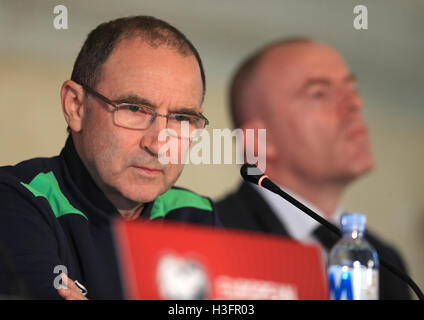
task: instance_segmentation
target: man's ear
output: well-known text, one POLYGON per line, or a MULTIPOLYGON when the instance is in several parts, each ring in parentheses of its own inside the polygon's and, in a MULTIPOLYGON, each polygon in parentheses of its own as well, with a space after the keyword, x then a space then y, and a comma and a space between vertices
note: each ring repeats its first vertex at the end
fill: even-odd
POLYGON ((84 110, 85 92, 82 86, 71 80, 68 80, 63 83, 61 90, 61 98, 62 108, 66 122, 73 132, 80 132, 82 129, 82 121, 84 114, 84 110))
MULTIPOLYGON (((266 122, 262 119, 257 119, 249 120, 244 123, 241 127, 243 131, 244 139, 244 145, 245 155, 249 152, 251 154, 258 155, 258 144, 264 142, 259 140, 259 134, 258 129, 263 129, 267 130, 266 122), (247 143, 246 139, 247 135, 247 129, 254 130, 254 143, 247 143)), ((266 154, 265 152, 266 161, 271 161, 275 160, 278 155, 276 147, 277 147, 274 142, 270 133, 266 131, 266 154)))

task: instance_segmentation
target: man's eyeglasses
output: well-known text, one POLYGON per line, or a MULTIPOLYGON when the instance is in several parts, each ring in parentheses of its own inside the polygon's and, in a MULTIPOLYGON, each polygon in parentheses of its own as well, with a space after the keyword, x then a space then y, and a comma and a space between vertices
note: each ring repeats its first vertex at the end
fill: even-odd
POLYGON ((194 114, 170 113, 165 115, 157 113, 155 110, 148 106, 130 103, 116 103, 110 100, 96 91, 85 85, 81 84, 81 85, 86 91, 88 93, 96 97, 115 108, 113 115, 113 118, 115 125, 130 129, 137 129, 141 130, 149 128, 158 116, 167 118, 166 126, 169 135, 172 136, 183 139, 192 139, 198 137, 205 126, 209 124, 208 120, 202 113, 194 114))

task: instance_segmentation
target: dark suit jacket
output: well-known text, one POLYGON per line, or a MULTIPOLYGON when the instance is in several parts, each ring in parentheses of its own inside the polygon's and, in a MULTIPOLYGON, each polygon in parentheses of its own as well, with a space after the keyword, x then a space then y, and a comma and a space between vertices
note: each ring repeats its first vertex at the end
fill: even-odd
MULTIPOLYGON (((237 191, 231 194, 217 202, 218 214, 224 226, 224 227, 247 231, 267 233, 291 238, 285 227, 259 193, 249 184, 244 182, 237 191)), ((379 294, 381 299, 411 299, 409 288, 405 283, 382 266, 380 266, 379 294)), ((372 246, 377 250, 379 257, 384 257, 384 260, 406 273, 406 267, 399 253, 392 247, 380 240, 367 229, 366 237, 372 246)), ((338 240, 329 233, 331 246, 338 240)), ((321 241, 325 247, 329 248, 329 244, 321 241)))

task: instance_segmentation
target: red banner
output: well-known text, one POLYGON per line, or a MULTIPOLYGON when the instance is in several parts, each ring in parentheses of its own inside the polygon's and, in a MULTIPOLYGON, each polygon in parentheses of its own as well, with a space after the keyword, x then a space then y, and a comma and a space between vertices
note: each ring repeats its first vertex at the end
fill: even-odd
POLYGON ((304 245, 279 237, 190 225, 184 225, 167 222, 160 223, 150 222, 133 222, 117 221, 114 227, 123 280, 128 299, 217 299, 246 300, 250 299, 261 300, 270 299, 287 300, 328 299, 327 287, 321 258, 318 247, 304 245))

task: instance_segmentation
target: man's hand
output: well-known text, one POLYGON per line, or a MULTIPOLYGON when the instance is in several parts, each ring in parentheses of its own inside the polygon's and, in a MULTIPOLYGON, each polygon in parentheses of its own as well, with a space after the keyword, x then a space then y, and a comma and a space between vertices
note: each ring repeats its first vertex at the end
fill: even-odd
POLYGON ((61 273, 61 275, 63 282, 66 286, 62 286, 58 289, 58 293, 66 300, 88 300, 83 294, 80 288, 77 287, 73 280, 68 277, 67 277, 65 273, 61 273))

